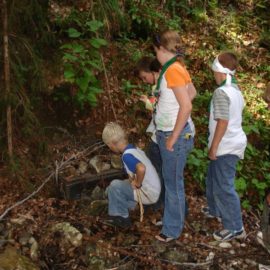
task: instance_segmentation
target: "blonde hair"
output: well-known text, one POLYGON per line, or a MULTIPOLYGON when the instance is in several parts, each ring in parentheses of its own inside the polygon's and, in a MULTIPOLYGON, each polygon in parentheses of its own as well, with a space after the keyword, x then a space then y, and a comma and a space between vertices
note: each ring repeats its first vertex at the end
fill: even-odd
POLYGON ((154 46, 158 48, 160 48, 160 46, 164 47, 166 50, 177 55, 178 56, 177 59, 183 64, 184 50, 182 46, 180 35, 175 31, 171 30, 166 30, 159 35, 155 35, 153 39, 154 46))
POLYGON ((111 123, 107 123, 103 130, 102 136, 102 140, 103 140, 105 144, 115 143, 120 142, 127 141, 126 134, 126 133, 122 127, 118 124, 115 122, 109 122, 111 123))

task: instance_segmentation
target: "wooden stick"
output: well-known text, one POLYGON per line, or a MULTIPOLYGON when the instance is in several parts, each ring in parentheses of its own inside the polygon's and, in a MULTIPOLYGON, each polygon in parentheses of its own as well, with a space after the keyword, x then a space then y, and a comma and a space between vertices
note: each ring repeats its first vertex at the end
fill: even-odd
POLYGON ((139 205, 140 209, 140 222, 144 221, 143 220, 144 212, 144 208, 142 202, 141 196, 141 192, 140 189, 136 189, 136 192, 139 205))

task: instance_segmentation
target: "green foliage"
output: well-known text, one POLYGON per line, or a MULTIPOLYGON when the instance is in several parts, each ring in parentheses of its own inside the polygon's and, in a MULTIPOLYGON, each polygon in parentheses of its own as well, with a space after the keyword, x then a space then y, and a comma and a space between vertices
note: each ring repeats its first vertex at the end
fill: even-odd
POLYGON ((207 153, 208 154, 207 148, 199 149, 201 148, 194 148, 193 150, 188 157, 187 163, 188 169, 191 174, 193 179, 199 183, 201 187, 204 187, 205 185, 205 179, 207 171, 208 163, 207 153))
POLYGON ((136 86, 137 88, 137 85, 133 85, 130 81, 131 80, 127 80, 123 79, 121 85, 121 89, 125 94, 130 95, 131 95, 132 91, 136 86))
POLYGON ((102 91, 97 77, 97 73, 102 70, 102 63, 99 51, 100 48, 107 45, 107 41, 104 39, 96 37, 95 34, 99 29, 103 27, 103 23, 96 20, 88 20, 81 29, 77 29, 82 24, 78 22, 77 28, 73 27, 68 29, 67 32, 69 37, 74 40, 61 46, 63 52, 64 70, 64 77, 66 81, 74 85, 78 89, 74 97, 77 104, 82 108, 86 103, 92 106, 96 106, 97 101, 96 95, 102 91))
POLYGON ((205 93, 201 95, 197 95, 193 103, 193 111, 192 118, 194 122, 196 130, 195 141, 195 146, 189 156, 187 161, 187 165, 188 169, 191 174, 193 179, 198 182, 201 187, 205 187, 205 179, 207 171, 208 163, 207 135, 208 133, 207 129, 208 123, 208 111, 210 103, 211 95, 210 91, 205 91, 205 93))
POLYGON ((132 29, 135 34, 138 35, 145 37, 149 36, 150 33, 157 32, 158 29, 161 21, 162 21, 164 14, 163 14, 157 9, 157 5, 150 1, 141 0, 139 4, 131 0, 127 2, 127 8, 129 17, 130 16, 132 24, 132 29))
POLYGON ((156 1, 151 1, 141 0, 138 2, 131 0, 127 0, 125 9, 126 9, 128 13, 128 18, 126 21, 130 30, 129 32, 131 33, 130 37, 134 36, 145 39, 152 36, 154 32, 159 32, 166 28, 175 29, 179 30, 181 26, 181 16, 174 16, 168 12, 168 8, 164 10, 162 6, 156 1))
MULTIPOLYGON (((209 15, 214 15, 215 11, 218 6, 218 1, 216 0, 211 0, 207 1, 201 0, 190 1, 186 0, 182 1, 170 0, 166 2, 166 7, 169 12, 174 16, 172 17, 178 16, 181 18, 185 17, 190 18, 195 21, 198 22, 208 22, 209 18, 209 15)), ((189 21, 186 22, 189 24, 189 21)))

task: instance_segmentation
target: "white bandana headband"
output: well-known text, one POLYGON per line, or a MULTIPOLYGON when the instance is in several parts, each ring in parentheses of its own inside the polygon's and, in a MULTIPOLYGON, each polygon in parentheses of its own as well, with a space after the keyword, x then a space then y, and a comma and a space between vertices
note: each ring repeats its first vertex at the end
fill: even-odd
POLYGON ((213 71, 222 73, 226 74, 226 81, 225 85, 231 85, 232 76, 235 74, 235 70, 231 70, 222 66, 218 59, 218 56, 217 56, 214 61, 212 65, 212 69, 213 71))

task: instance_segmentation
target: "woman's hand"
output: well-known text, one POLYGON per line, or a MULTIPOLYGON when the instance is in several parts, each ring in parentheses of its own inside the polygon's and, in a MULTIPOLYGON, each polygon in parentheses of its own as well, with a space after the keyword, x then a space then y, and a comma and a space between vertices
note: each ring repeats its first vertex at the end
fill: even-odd
POLYGON ((139 100, 145 103, 147 102, 148 98, 146 95, 141 95, 139 99, 141 99, 139 100))
POLYGON ((177 139, 178 138, 176 138, 172 135, 171 135, 167 138, 166 143, 166 149, 169 151, 174 151, 173 147, 177 139))

